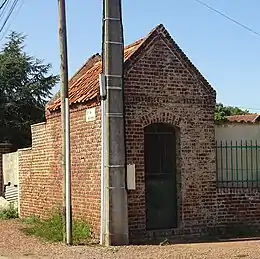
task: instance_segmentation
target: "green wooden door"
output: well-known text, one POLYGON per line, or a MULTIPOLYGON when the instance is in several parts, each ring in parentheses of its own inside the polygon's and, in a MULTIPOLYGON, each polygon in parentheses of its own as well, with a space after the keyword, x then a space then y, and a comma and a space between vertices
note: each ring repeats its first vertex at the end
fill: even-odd
POLYGON ((147 230, 165 229, 169 229, 177 227, 177 198, 176 175, 176 140, 174 128, 166 124, 151 124, 145 128, 144 144, 145 146, 145 171, 146 193, 146 224, 147 230))

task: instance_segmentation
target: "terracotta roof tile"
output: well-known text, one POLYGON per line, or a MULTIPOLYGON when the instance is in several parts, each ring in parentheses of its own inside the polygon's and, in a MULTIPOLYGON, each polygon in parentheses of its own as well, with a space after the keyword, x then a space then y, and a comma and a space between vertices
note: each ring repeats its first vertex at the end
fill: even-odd
POLYGON ((227 118, 228 122, 245 123, 259 123, 260 121, 260 114, 247 114, 245 115, 239 115, 227 116, 227 118))
MULTIPOLYGON (((197 69, 190 61, 184 53, 178 46, 164 27, 164 26, 160 24, 156 27, 144 38, 139 40, 128 46, 124 50, 124 55, 125 67, 126 69, 135 63, 140 57, 145 50, 151 43, 155 39, 159 37, 164 40, 166 44, 170 46, 176 55, 181 59, 183 63, 190 73, 200 81, 207 91, 209 91, 215 95, 215 91, 197 69)), ((99 97, 99 74, 101 73, 102 69, 101 57, 99 55, 98 59, 95 55, 95 59, 91 58, 87 61, 79 71, 75 75, 70 81, 69 86, 69 96, 70 104, 77 103, 81 103, 89 101, 99 97)), ((56 110, 60 108, 60 99, 58 93, 55 98, 54 98, 48 103, 46 107, 47 111, 51 112, 56 110)))
MULTIPOLYGON (((102 64, 101 57, 97 58, 97 55, 95 55, 87 61, 82 67, 72 78, 69 83, 69 96, 70 104, 83 103, 89 100, 96 98, 99 94, 99 75, 102 71, 102 64)), ((124 59, 125 61, 130 58, 133 53, 140 47, 144 39, 141 39, 128 46, 124 50, 124 59)), ((57 94, 57 98, 55 98, 47 105, 46 109, 51 112, 56 110, 60 108, 61 103, 60 101, 59 94, 57 94)))
POLYGON ((138 48, 140 47, 144 40, 145 39, 141 39, 127 46, 124 50, 124 57, 125 61, 129 59, 131 56, 137 49, 138 48))

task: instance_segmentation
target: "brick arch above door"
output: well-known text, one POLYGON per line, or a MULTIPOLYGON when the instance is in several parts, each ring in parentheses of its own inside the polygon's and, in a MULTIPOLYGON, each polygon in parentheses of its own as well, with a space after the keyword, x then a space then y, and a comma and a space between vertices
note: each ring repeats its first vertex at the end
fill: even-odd
POLYGON ((180 122, 181 124, 182 118, 178 115, 174 115, 176 114, 166 111, 155 111, 157 112, 152 112, 147 114, 140 117, 140 121, 142 125, 142 127, 145 127, 151 124, 156 123, 163 123, 170 124, 173 126, 180 127, 180 122))

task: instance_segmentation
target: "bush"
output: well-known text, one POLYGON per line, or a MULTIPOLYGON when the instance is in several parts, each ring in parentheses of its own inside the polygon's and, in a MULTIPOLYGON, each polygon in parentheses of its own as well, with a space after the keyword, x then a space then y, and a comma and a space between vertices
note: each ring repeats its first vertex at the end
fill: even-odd
MULTIPOLYGON (((63 219, 61 213, 53 214, 51 218, 44 220, 37 217, 31 217, 24 220, 24 224, 27 226, 23 230, 25 234, 29 235, 33 235, 41 238, 46 241, 51 242, 59 242, 63 241, 63 219)), ((72 228, 73 242, 75 244, 85 244, 89 243, 91 236, 91 232, 89 224, 83 221, 75 220, 74 219, 72 228)))
POLYGON ((1 209, 0 212, 0 218, 1 220, 14 219, 19 217, 18 210, 18 209, 14 207, 14 204, 10 204, 8 208, 1 209))

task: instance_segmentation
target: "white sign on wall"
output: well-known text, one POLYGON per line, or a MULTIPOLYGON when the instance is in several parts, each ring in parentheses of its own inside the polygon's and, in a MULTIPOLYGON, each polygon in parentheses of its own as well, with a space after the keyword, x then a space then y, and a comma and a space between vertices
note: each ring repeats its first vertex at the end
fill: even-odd
POLYGON ((135 182, 135 164, 131 164, 127 165, 127 186, 128 190, 135 190, 136 187, 135 182))
POLYGON ((95 107, 93 108, 87 109, 86 112, 86 122, 95 121, 96 119, 96 111, 95 107))

